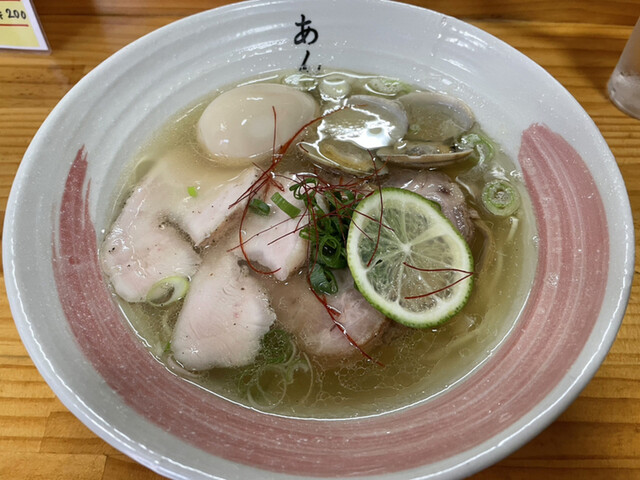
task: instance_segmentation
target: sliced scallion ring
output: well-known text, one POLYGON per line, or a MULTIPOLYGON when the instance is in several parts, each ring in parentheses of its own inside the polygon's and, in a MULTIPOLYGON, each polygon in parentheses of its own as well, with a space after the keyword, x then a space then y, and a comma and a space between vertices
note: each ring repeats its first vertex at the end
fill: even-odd
POLYGON ((313 289, 320 294, 327 294, 332 295, 337 293, 338 289, 338 285, 335 277, 333 273, 330 269, 323 267, 320 263, 315 263, 310 273, 309 281, 313 289))
POLYGON ((345 268, 347 266, 346 255, 344 251, 343 245, 340 239, 334 236, 328 235, 324 235, 320 238, 318 252, 318 262, 330 268, 335 269, 345 268))
POLYGON ((154 306, 162 307, 175 302, 183 298, 187 294, 190 284, 188 278, 179 275, 175 275, 163 279, 155 283, 149 290, 146 297, 146 302, 154 306))
POLYGON ((504 180, 493 180, 485 185, 482 192, 482 204, 488 212, 496 216, 503 217, 509 216, 516 212, 520 204, 520 196, 516 189, 511 184, 504 180))
POLYGON ((279 192, 275 192, 271 197, 271 199, 278 208, 279 208, 291 218, 296 218, 300 214, 301 210, 297 207, 292 204, 283 197, 279 192))
POLYGON ((476 133, 472 133, 461 136, 457 143, 457 144, 460 149, 473 148, 478 156, 479 163, 485 163, 492 159, 494 155, 494 148, 491 142, 486 138, 476 133))
POLYGON ((279 328, 273 328, 264 335, 261 342, 262 346, 259 358, 268 364, 281 364, 289 362, 296 353, 296 347, 289 333, 279 328))
POLYGON ((249 206, 252 212, 262 216, 268 216, 270 212, 270 206, 262 200, 255 198, 253 198, 250 203, 249 206))

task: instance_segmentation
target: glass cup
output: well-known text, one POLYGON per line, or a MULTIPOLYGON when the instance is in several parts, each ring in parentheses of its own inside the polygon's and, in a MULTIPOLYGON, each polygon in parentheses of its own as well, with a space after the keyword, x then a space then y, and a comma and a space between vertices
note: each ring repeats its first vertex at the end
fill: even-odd
POLYGON ((616 66, 609 80, 607 88, 610 100, 621 110, 631 116, 640 119, 640 18, 635 26, 616 66))

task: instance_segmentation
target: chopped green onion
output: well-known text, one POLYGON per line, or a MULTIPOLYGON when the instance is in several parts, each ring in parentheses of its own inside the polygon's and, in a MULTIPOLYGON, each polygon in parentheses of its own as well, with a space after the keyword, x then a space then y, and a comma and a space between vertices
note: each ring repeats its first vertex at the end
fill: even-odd
POLYGON ((310 241, 312 240, 311 236, 311 232, 309 227, 305 227, 300 230, 299 235, 302 239, 310 241))
POLYGON ((519 208, 520 202, 520 197, 516 189, 506 181, 502 180, 493 180, 485 185, 482 192, 482 201, 483 205, 488 212, 499 217, 504 217, 512 215, 519 208))
POLYGON ((344 248, 342 239, 334 236, 326 235, 321 238, 319 243, 318 262, 332 269, 339 269, 347 267, 346 253, 344 248))
POLYGON ((346 186, 337 185, 326 189, 324 185, 320 186, 318 177, 311 176, 301 178, 289 188, 293 193, 294 198, 303 202, 308 213, 310 222, 299 230, 300 237, 310 242, 310 264, 309 281, 315 292, 326 294, 335 294, 339 289, 332 270, 346 268, 347 266, 345 243, 355 206, 364 195, 346 186))
POLYGON ((462 136, 456 143, 458 148, 462 149, 471 148, 475 149, 475 154, 478 158, 478 163, 484 163, 490 160, 494 154, 494 148, 490 141, 483 136, 476 133, 471 133, 462 136))
POLYGON ((188 193, 191 197, 197 197, 198 193, 198 191, 197 187, 193 186, 189 186, 187 189, 188 193))
POLYGON ((146 297, 146 301, 153 306, 162 307, 170 304, 184 298, 189 288, 189 279, 183 276, 176 275, 168 277, 157 282, 151 287, 146 297))
POLYGON ((328 269, 318 263, 315 263, 310 274, 310 283, 312 287, 317 293, 326 294, 334 294, 338 292, 338 287, 336 279, 333 273, 328 269))
POLYGON ((295 352, 295 348, 290 334, 282 329, 275 328, 268 331, 263 337, 261 342, 262 346, 259 357, 256 361, 263 361, 268 364, 278 364, 287 362, 295 352))
POLYGON ((396 96, 403 93, 407 93, 410 91, 410 87, 406 84, 394 78, 382 77, 376 77, 367 81, 365 88, 372 93, 387 96, 396 96))
POLYGON ((275 192, 271 197, 271 199, 278 208, 279 208, 291 218, 296 218, 300 214, 301 210, 297 207, 293 205, 284 198, 279 192, 275 192))
POLYGON ((252 212, 262 216, 268 216, 270 212, 270 206, 262 200, 255 198, 253 198, 248 207, 252 210, 252 212))
POLYGON ((293 192, 294 198, 298 200, 305 200, 309 197, 315 196, 315 192, 312 187, 304 188, 309 185, 317 186, 318 182, 317 178, 313 177, 306 177, 289 187, 289 190, 293 192))
POLYGON ((306 74, 296 73, 297 74, 292 74, 285 77, 281 81, 283 84, 291 86, 303 91, 309 91, 314 90, 317 86, 318 81, 314 76, 306 74))

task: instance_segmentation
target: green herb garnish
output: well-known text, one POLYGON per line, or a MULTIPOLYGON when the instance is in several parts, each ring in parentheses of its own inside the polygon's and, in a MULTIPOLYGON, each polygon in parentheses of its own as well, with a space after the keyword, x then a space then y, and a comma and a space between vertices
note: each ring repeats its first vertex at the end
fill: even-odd
POLYGON ((284 363, 290 359, 294 351, 294 346, 290 333, 278 328, 273 328, 263 336, 261 343, 263 344, 257 361, 261 361, 267 364, 279 364, 284 363))
POLYGON ((271 199, 278 208, 279 208, 291 218, 296 218, 300 214, 301 210, 297 207, 293 205, 284 198, 279 192, 275 192, 271 197, 271 199))
POLYGON ((519 208, 520 202, 520 197, 516 189, 505 180, 493 180, 484 186, 481 197, 483 205, 488 212, 499 217, 504 217, 512 215, 519 208))
POLYGON ((326 183, 314 175, 303 178, 298 182, 290 187, 294 197, 304 203, 308 213, 309 223, 301 229, 300 236, 310 241, 310 260, 309 283, 317 293, 326 294, 335 294, 338 290, 338 286, 332 270, 347 268, 347 262, 345 246, 349 227, 355 206, 365 196, 358 192, 356 185, 335 185, 326 183))
POLYGON ((318 263, 314 264, 310 274, 309 280, 312 288, 318 293, 331 295, 338 293, 338 285, 335 277, 332 271, 328 268, 318 263))
POLYGON ((156 307, 164 307, 184 298, 189 290, 190 282, 188 278, 180 275, 173 275, 160 280, 151 286, 146 297, 146 302, 156 307))
POLYGON ((263 216, 268 216, 270 212, 270 206, 262 200, 255 198, 250 201, 249 207, 253 213, 263 216))
POLYGON ((472 155, 476 157, 478 163, 483 164, 492 159, 494 155, 494 148, 492 144, 488 139, 481 135, 476 133, 469 133, 460 137, 456 143, 456 146, 460 149, 472 149, 475 151, 472 155))

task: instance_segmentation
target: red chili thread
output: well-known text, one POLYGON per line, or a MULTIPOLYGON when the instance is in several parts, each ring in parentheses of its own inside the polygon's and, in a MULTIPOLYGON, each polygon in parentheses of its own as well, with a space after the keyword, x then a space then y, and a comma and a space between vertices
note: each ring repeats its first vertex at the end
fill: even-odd
MULTIPOLYGON (((256 180, 229 208, 233 207, 246 200, 242 214, 238 233, 239 245, 231 249, 240 248, 243 256, 249 266, 254 272, 266 275, 276 273, 280 268, 270 271, 263 271, 254 266, 248 257, 244 245, 256 235, 248 239, 243 238, 243 227, 250 204, 254 197, 267 185, 272 185, 284 192, 284 187, 275 179, 277 175, 274 170, 296 138, 307 128, 314 123, 345 108, 351 108, 345 105, 322 116, 315 118, 304 125, 276 152, 277 116, 276 110, 272 106, 274 118, 273 152, 271 163, 256 180)), ((331 184, 323 179, 318 175, 313 175, 319 183, 312 185, 306 182, 302 182, 302 187, 306 196, 310 198, 311 194, 350 190, 354 193, 354 200, 347 205, 342 206, 334 212, 330 212, 319 218, 331 215, 341 216, 341 211, 360 202, 359 197, 373 194, 364 195, 357 180, 351 183, 342 184, 342 177, 338 186, 331 184)), ((332 320, 334 324, 351 344, 367 359, 382 367, 383 364, 364 351, 348 333, 345 328, 337 319, 335 309, 328 304, 324 295, 320 295, 312 288, 310 280, 310 274, 317 261, 319 253, 319 232, 315 227, 316 241, 316 249, 311 267, 307 273, 307 280, 314 295, 322 304, 332 320)), ((318 218, 314 209, 307 207, 301 216, 310 218, 310 222, 302 226, 299 219, 296 229, 278 238, 283 238, 288 235, 299 231, 311 225, 317 226, 318 218)), ((374 163, 374 171, 372 176, 380 191, 378 175, 379 170, 374 163)), ((362 180, 372 180, 368 176, 362 180)), ((278 240, 274 239, 270 244, 278 240)), ((309 250, 307 255, 311 257, 309 250)), ((307 248, 310 248, 310 241, 307 248)))
MULTIPOLYGON (((326 297, 317 293, 312 287, 309 288, 317 299, 324 307, 334 324, 341 332, 353 347, 355 347, 366 359, 382 367, 385 365, 375 359, 370 355, 361 347, 358 344, 348 333, 343 325, 337 320, 335 309, 326 301, 326 297)), ((310 273, 307 273, 307 279, 310 284, 310 273)))
POLYGON ((464 270, 455 268, 447 268, 427 269, 418 267, 411 265, 406 262, 402 263, 407 267, 416 270, 426 272, 455 272, 462 273, 465 275, 454 282, 434 291, 419 295, 403 297, 407 300, 423 298, 439 293, 448 289, 458 284, 474 275, 474 272, 464 270))
POLYGON ((275 153, 275 144, 277 133, 277 114, 274 106, 272 107, 274 120, 273 137, 273 151, 272 160, 270 165, 238 200, 231 205, 230 207, 238 204, 246 198, 246 203, 244 206, 238 231, 239 246, 244 258, 248 265, 254 272, 267 275, 278 272, 281 268, 270 271, 264 271, 257 268, 250 260, 245 250, 245 241, 243 238, 243 230, 244 222, 252 200, 255 196, 273 177, 271 173, 280 160, 282 156, 275 153))

